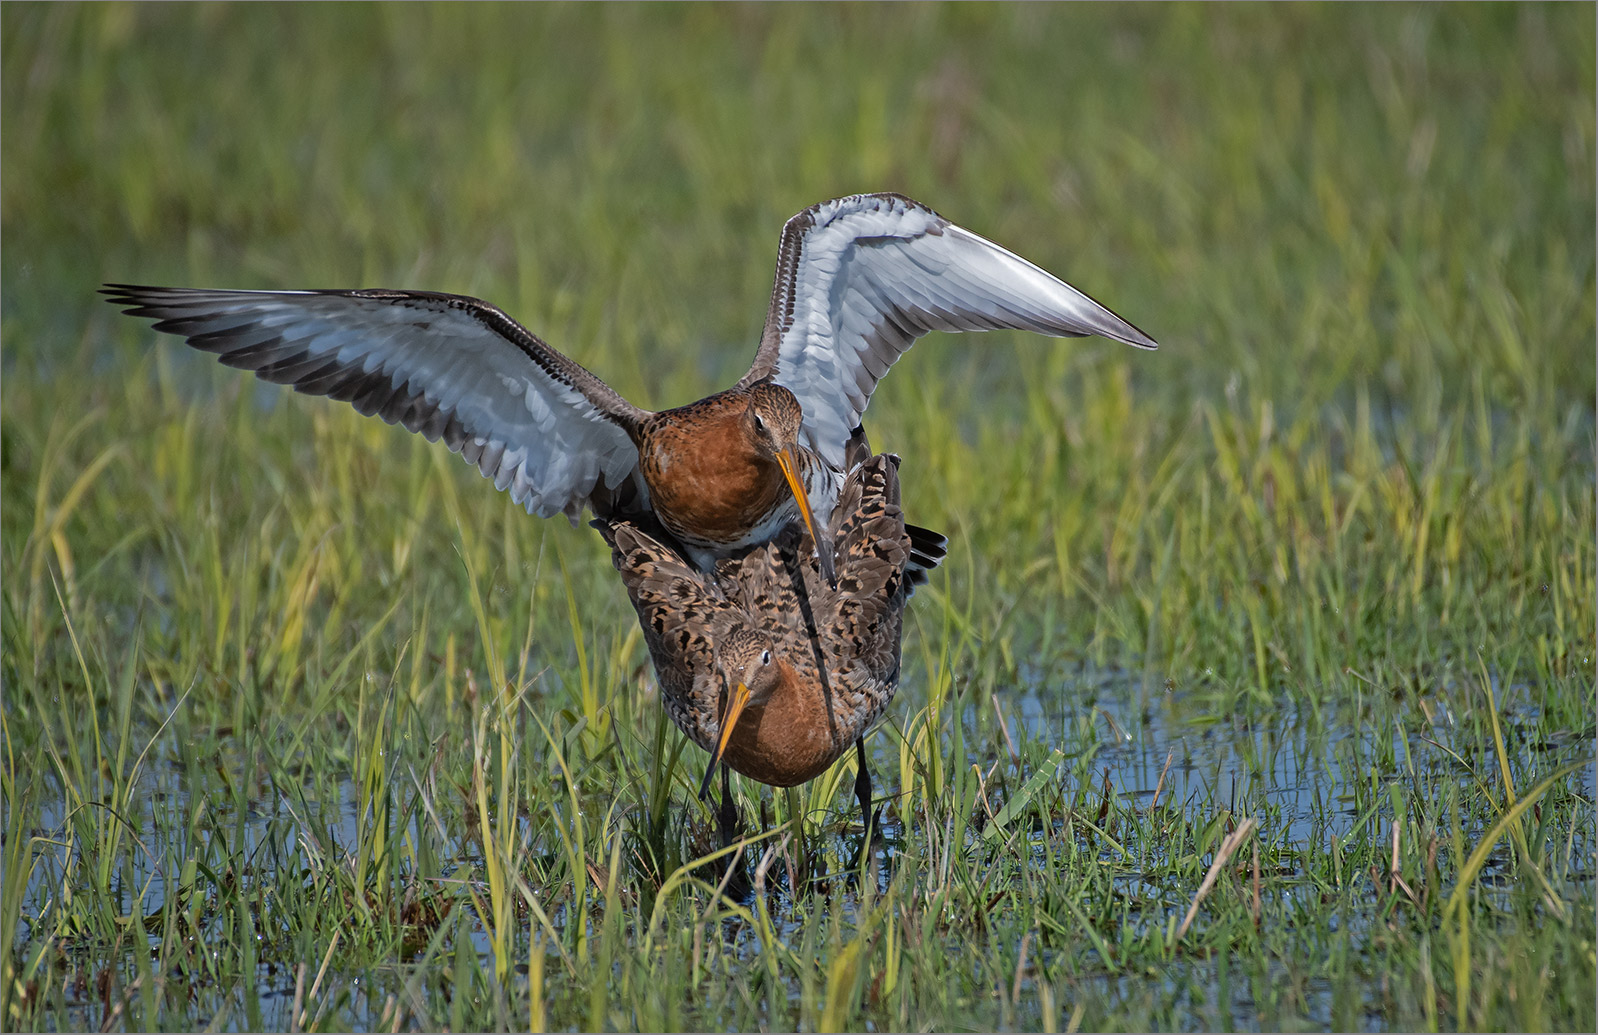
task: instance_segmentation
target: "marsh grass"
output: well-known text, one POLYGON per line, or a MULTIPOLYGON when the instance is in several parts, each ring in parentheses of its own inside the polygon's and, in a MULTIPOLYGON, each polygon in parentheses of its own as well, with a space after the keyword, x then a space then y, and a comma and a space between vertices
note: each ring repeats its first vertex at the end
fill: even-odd
POLYGON ((1288 1028, 1594 1028, 1594 19, 1591 7, 533 8, 6 6, 2 11, 3 404, 0 425, 5 840, 0 888, 0 1012, 7 1028, 1288 1028), (925 340, 884 383, 869 412, 875 444, 903 453, 907 513, 952 535, 950 561, 911 605, 900 694, 870 747, 889 843, 857 871, 852 759, 790 796, 739 781, 751 895, 719 895, 713 817, 693 797, 703 759, 663 718, 632 612, 592 531, 526 517, 453 456, 339 406, 266 389, 110 311, 92 293, 101 280, 272 287, 407 284, 488 296, 646 406, 671 405, 732 381, 756 339, 781 219, 825 196, 898 188, 1068 277, 1160 338, 1160 353, 1003 335, 925 340))

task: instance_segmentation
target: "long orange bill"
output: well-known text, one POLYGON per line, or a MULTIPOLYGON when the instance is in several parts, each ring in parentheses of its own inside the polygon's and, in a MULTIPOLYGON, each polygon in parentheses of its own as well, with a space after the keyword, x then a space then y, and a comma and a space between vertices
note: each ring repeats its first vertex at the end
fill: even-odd
POLYGON ((803 483, 799 476, 798 458, 790 446, 779 451, 776 457, 792 493, 799 504, 802 518, 813 541, 821 572, 831 587, 836 588, 837 582, 834 560, 833 545, 829 539, 820 533, 803 483))
POLYGON ((717 765, 723 755, 737 721, 751 697, 751 692, 741 680, 729 697, 727 708, 720 725, 720 734, 718 744, 713 752, 699 791, 699 800, 705 800, 717 765))

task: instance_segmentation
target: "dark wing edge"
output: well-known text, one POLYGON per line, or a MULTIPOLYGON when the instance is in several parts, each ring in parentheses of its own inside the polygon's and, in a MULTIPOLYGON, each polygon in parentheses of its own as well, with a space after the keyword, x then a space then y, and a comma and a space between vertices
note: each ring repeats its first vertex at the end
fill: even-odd
POLYGON ((1149 350, 1158 346, 1152 338, 1085 294, 1024 259, 952 223, 933 210, 897 193, 852 195, 815 205, 792 217, 783 227, 768 315, 756 356, 740 387, 768 378, 793 390, 805 410, 814 445, 833 465, 841 465, 842 446, 864 411, 878 381, 919 336, 933 330, 968 331, 1019 329, 1060 337, 1099 335, 1149 350))
POLYGON ((780 368, 780 352, 784 337, 793 326, 799 269, 804 257, 806 236, 820 223, 824 225, 841 212, 871 203, 901 204, 921 209, 942 221, 931 209, 903 195, 891 192, 852 195, 812 205, 786 220, 780 235, 772 294, 758 349, 751 366, 737 386, 741 388, 776 375, 780 368))
POLYGON ((215 354, 221 362, 299 391, 350 403, 360 413, 400 425, 458 453, 530 511, 544 517, 563 511, 575 524, 585 504, 600 514, 635 512, 647 506, 647 492, 637 471, 636 434, 648 412, 634 406, 585 368, 555 350, 495 306, 473 297, 435 292, 387 289, 274 291, 174 288, 112 283, 99 291, 128 315, 153 320, 155 330, 184 337, 193 348, 215 354))

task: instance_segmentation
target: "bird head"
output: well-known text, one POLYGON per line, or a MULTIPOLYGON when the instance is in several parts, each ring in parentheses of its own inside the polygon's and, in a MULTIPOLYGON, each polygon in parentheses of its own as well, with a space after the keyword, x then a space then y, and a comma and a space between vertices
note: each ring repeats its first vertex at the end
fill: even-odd
POLYGON ((824 529, 819 527, 808 497, 799 456, 803 411, 797 399, 789 389, 771 382, 760 382, 751 389, 747 417, 750 431, 757 453, 778 464, 795 499, 802 519, 814 545, 821 571, 830 586, 837 586, 833 546, 824 529))
POLYGON ((721 761, 736 725, 745 710, 750 704, 763 705, 780 683, 779 660, 769 636, 764 633, 741 628, 735 630, 718 644, 718 655, 726 692, 726 701, 719 723, 718 742, 712 753, 699 793, 701 801, 706 797, 717 764, 721 761))

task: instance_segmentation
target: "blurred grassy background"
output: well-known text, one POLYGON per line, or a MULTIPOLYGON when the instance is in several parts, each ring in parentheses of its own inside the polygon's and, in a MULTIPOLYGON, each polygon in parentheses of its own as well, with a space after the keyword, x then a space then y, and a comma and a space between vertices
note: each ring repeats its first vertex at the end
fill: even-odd
MULTIPOLYGON (((10 352, 60 356, 35 340, 61 289, 107 277, 256 286, 418 284, 491 296, 649 404, 662 405, 739 372, 762 319, 776 233, 786 216, 819 199, 861 190, 900 189, 1075 280, 1152 326, 1171 351, 1139 361, 1136 374, 1176 397, 1213 391, 1235 373, 1264 397, 1315 404, 1361 376, 1403 399, 1435 382, 1457 392, 1474 372, 1504 408, 1591 401, 1593 137, 1585 13, 1544 6, 1278 7, 1005 8, 832 6, 813 11, 715 6, 335 9, 312 12, 273 6, 19 8, 6 21, 3 219, 10 352)), ((905 369, 928 380, 952 359, 947 354, 905 369)), ((992 339, 964 340, 955 348, 992 352, 992 339)))
MULTIPOLYGON (((507 666, 531 710, 582 744, 581 792, 609 798, 645 784, 645 763, 604 753, 610 723, 646 744, 656 721, 630 610, 593 532, 526 518, 458 459, 340 406, 263 387, 100 303, 101 281, 237 287, 424 287, 487 297, 645 407, 675 405, 729 384, 748 364, 763 318, 781 222, 807 204, 853 191, 900 190, 1057 273, 1159 338, 1160 352, 1004 334, 924 339, 881 386, 866 417, 875 445, 900 452, 910 518, 954 534, 950 564, 912 608, 898 716, 928 717, 929 743, 900 744, 901 791, 924 797, 927 817, 956 809, 934 761, 960 726, 935 705, 952 685, 978 703, 1031 688, 1052 695, 1082 659, 1132 670, 1114 690, 1193 722, 1240 714, 1312 713, 1347 728, 1461 715, 1472 732, 1449 749, 1490 759, 1478 673, 1530 724, 1504 773, 1541 775, 1531 744, 1552 732, 1590 745, 1594 623, 1594 9, 1589 5, 523 5, 7 5, 0 9, 0 517, 8 754, 53 758, 48 781, 8 767, 7 808, 96 795, 94 755, 134 728, 147 738, 190 688, 169 737, 229 744, 261 765, 236 789, 241 804, 307 771, 281 768, 268 732, 340 774, 358 770, 386 733, 351 665, 403 685, 420 732, 396 751, 425 770, 431 735, 474 728, 481 674, 507 666)), ((1479 984, 1461 1021, 1591 1026, 1591 1003, 1479 984)), ((827 1015, 939 1027, 990 1022, 951 1002, 923 1013, 827 1015)), ((1475 931, 1474 966, 1521 958, 1526 925, 1499 941, 1475 931)), ((1124 1014, 1112 995, 1087 1023, 1171 1023, 1170 1003, 1124 1014)), ((1592 977, 1591 923, 1571 934, 1576 986, 1592 977)), ((985 709, 968 718, 972 752, 1003 753, 985 709)), ((1413 1003, 1377 1014, 1392 1028, 1426 1022, 1413 1003)), ((1413 821, 1425 830, 1431 793, 1413 785, 1413 821)), ((470 750, 451 742, 458 780, 470 783, 470 750)), ((132 791, 121 761, 101 798, 132 791)), ((20 889, 0 930, 9 960, 20 889)), ((930 1004, 949 981, 935 972, 918 986, 930 1004)), ((1574 783, 1561 808, 1591 812, 1574 783)), ((770 1020, 728 1007, 729 1025, 770 1020)), ((313 962, 326 936, 301 933, 313 962)))
MULTIPOLYGON (((930 338, 883 385, 868 416, 878 444, 907 454, 906 497, 916 520, 957 534, 953 586, 988 612, 988 596, 1053 600, 1078 617, 1153 579, 1163 524, 1142 521, 1150 502, 1223 491, 1257 519, 1281 500, 1291 522, 1316 500, 1333 528, 1364 520, 1367 539, 1401 521, 1327 482, 1367 453, 1357 479, 1396 473, 1423 527, 1470 509, 1500 463, 1521 463, 1530 486, 1592 472, 1594 141, 1590 12, 1558 6, 1272 7, 654 7, 18 7, 6 18, 3 156, 6 543, 24 538, 52 422, 91 412, 108 417, 55 462, 80 470, 118 436, 133 450, 106 473, 160 495, 158 433, 192 394, 273 397, 95 303, 101 280, 222 286, 421 286, 488 297, 646 407, 673 405, 732 382, 758 338, 781 221, 806 204, 850 191, 899 189, 1066 277, 1155 334, 1165 348, 1143 356, 1100 341, 1054 343, 1005 335, 930 338), (190 393, 161 402, 123 394, 154 381, 155 362, 190 393), (1428 467, 1453 490, 1433 499, 1413 474, 1428 467), (1233 440, 1189 453, 1196 436, 1233 440), (968 584, 960 561, 986 569, 968 584)), ((1434 561, 1555 584, 1562 567, 1514 532, 1535 516, 1524 499, 1493 528, 1468 521, 1409 536, 1418 583, 1434 561)), ((380 485, 420 447, 322 404, 293 400, 289 414, 313 413, 368 449, 380 485)), ((305 418, 234 416, 278 434, 288 479, 330 480, 295 429, 305 418)), ((1150 600, 1092 629, 1103 656, 1150 648, 1150 600)), ((1304 543, 1261 527, 1232 560, 1244 581, 1304 543)), ((217 483, 251 484, 273 453, 242 441, 217 483)), ((1230 540, 1180 552, 1189 609, 1207 594, 1199 566, 1230 540)), ((1540 530, 1555 537, 1590 533, 1557 497, 1540 530)), ((548 529, 586 565, 605 566, 590 533, 548 529)), ((481 512, 503 513, 463 467, 453 476, 481 512)), ((86 502, 107 520, 124 506, 113 481, 86 502)), ((1425 625, 1450 614, 1433 601, 1425 625)))
MULTIPOLYGON (((420 286, 487 296, 645 406, 670 406, 730 382, 746 365, 763 316, 777 231, 787 215, 816 200, 858 190, 900 189, 1072 280, 1160 337, 1164 351, 1136 357, 1101 342, 1051 343, 995 335, 926 341, 880 390, 870 415, 880 443, 912 456, 905 489, 921 521, 959 526, 1028 471, 945 470, 924 481, 916 467, 967 461, 933 445, 926 414, 949 415, 966 444, 991 431, 998 450, 1036 416, 1005 400, 1094 403, 1124 377, 1154 443, 1171 441, 1199 399, 1271 407, 1276 424, 1323 424, 1366 391, 1388 435, 1473 397, 1497 423, 1520 413, 1592 425, 1594 220, 1591 19, 1578 9, 1539 6, 1054 8, 625 6, 508 8, 18 7, 6 18, 2 194, 7 451, 38 454, 43 422, 24 413, 35 384, 51 384, 50 412, 90 411, 151 359, 151 335, 93 303, 100 280, 228 286, 420 286)), ((1026 527, 1013 562, 1036 556, 1048 530, 1026 527)), ((217 370, 209 382, 228 395, 249 387, 217 370)))

